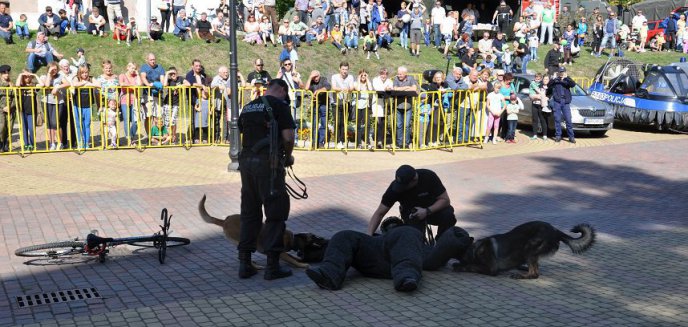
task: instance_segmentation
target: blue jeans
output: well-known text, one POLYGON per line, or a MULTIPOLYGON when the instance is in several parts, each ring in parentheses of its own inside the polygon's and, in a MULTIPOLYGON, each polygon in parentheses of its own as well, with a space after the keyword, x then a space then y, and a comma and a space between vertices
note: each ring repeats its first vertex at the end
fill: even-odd
POLYGON ((518 121, 516 120, 507 120, 508 130, 506 139, 509 140, 514 140, 515 136, 515 131, 517 124, 518 121))
POLYGON ((6 41, 4 42, 9 42, 11 40, 12 34, 11 32, 0 31, 0 38, 1 38, 6 41))
POLYGON ((27 146, 33 146, 34 144, 34 134, 33 129, 34 119, 32 113, 27 113, 23 112, 22 114, 23 120, 23 129, 24 145, 27 146))
POLYGON ((553 113, 554 113, 555 137, 561 138, 562 134, 561 125, 562 115, 565 120, 567 132, 569 139, 574 139, 574 130, 573 132, 571 113, 570 104, 562 103, 558 101, 551 101, 553 113))
POLYGON ((521 72, 522 74, 526 74, 527 72, 527 66, 531 58, 531 55, 525 55, 522 59, 522 63, 521 72))
POLYGON ((344 40, 345 46, 348 48, 358 48, 358 42, 359 40, 357 36, 350 38, 347 35, 344 40))
POLYGON ((78 146, 81 148, 89 148, 88 143, 90 139, 91 108, 74 106, 73 110, 74 114, 74 118, 76 129, 77 138, 78 146))
POLYGON ((132 138, 136 137, 137 131, 137 124, 138 118, 136 114, 136 104, 130 106, 125 103, 121 103, 122 120, 124 123, 124 133, 127 138, 131 136, 132 138))
POLYGON ((409 29, 407 24, 404 24, 404 27, 401 29, 400 34, 400 45, 403 47, 408 47, 409 35, 409 29))
POLYGON ((344 38, 344 46, 345 44, 347 48, 352 49, 350 48, 358 49, 358 36, 353 36, 355 37, 349 38, 348 36, 344 38))
POLYGON ((378 40, 378 46, 381 47, 388 47, 391 43, 392 45, 393 40, 390 34, 386 34, 384 35, 379 37, 378 40))
POLYGON ((431 45, 430 44, 430 33, 431 32, 428 31, 424 32, 424 44, 427 46, 431 45))
POLYGON ((405 110, 399 109, 396 110, 396 125, 397 129, 396 134, 396 143, 397 147, 407 147, 410 142, 411 126, 411 122, 413 111, 411 108, 405 110))
POLYGON ((532 60, 536 60, 538 59, 537 52, 538 47, 529 47, 531 54, 531 58, 532 60))
POLYGON ((313 119, 312 123, 312 127, 313 135, 316 139, 312 141, 313 146, 318 145, 323 145, 325 141, 325 132, 327 124, 326 120, 327 108, 325 104, 320 104, 318 107, 317 117, 314 112, 314 114, 311 116, 318 119, 313 119), (315 131, 316 126, 317 128, 317 135, 315 131))
POLYGON ((70 24, 68 20, 63 20, 60 24, 60 35, 65 35, 65 33, 67 28, 70 24))
POLYGON ((438 24, 434 24, 433 27, 434 38, 435 46, 437 47, 441 46, 442 36, 440 32, 440 25, 438 24))
POLYGON ((41 67, 39 66, 44 66, 48 64, 49 63, 53 62, 53 54, 49 52, 43 57, 39 56, 34 53, 30 53, 27 60, 27 69, 32 72, 34 73, 41 67))
POLYGON ((309 43, 310 43, 316 40, 317 39, 317 35, 312 34, 308 33, 306 35, 306 42, 309 43))
POLYGON ((616 39, 614 35, 615 34, 609 34, 605 33, 600 44, 601 44, 600 49, 601 49, 605 48, 609 40, 611 39, 611 44, 612 42, 611 49, 615 49, 616 47, 616 39))
POLYGON ((23 27, 17 27, 16 29, 16 33, 18 37, 24 37, 29 38, 30 36, 28 25, 27 25, 23 27))

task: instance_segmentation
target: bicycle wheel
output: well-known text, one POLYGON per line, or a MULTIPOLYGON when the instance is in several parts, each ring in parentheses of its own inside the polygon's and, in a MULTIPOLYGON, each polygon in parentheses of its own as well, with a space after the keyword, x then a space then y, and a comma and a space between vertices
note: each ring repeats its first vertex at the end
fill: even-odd
MULTIPOLYGON (((139 240, 130 242, 125 243, 132 246, 145 247, 159 247, 159 243, 162 239, 158 237, 152 237, 147 239, 139 240)), ((173 247, 182 246, 190 244, 190 240, 186 238, 176 237, 167 237, 167 247, 173 247)))
POLYGON ((85 242, 81 241, 63 241, 61 242, 56 242, 36 245, 20 248, 15 251, 15 256, 30 257, 59 257, 64 256, 79 255, 83 253, 85 242))

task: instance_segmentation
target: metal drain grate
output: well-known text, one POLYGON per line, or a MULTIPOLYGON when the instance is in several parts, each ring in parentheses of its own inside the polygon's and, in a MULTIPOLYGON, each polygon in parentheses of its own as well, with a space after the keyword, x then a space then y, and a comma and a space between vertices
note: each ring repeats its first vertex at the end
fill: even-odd
POLYGON ((101 298, 99 292, 94 288, 83 288, 81 289, 77 289, 60 291, 48 292, 39 294, 18 296, 16 298, 20 308, 30 307, 38 305, 84 300, 97 298, 101 298))

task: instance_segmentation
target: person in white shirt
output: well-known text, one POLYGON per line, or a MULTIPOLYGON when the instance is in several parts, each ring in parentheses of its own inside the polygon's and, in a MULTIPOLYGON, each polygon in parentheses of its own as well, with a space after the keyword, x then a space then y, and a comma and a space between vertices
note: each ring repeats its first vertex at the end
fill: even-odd
POLYGON ((483 33, 483 37, 482 39, 478 41, 478 49, 480 56, 484 59, 489 55, 493 55, 492 44, 492 39, 490 38, 490 34, 489 32, 485 32, 483 33))
POLYGON ((633 31, 638 31, 642 28, 643 22, 647 22, 647 18, 643 15, 643 13, 640 9, 633 18, 631 26, 633 31))
POLYGON ((331 91, 338 91, 335 101, 335 123, 335 127, 337 142, 337 148, 342 149, 345 147, 345 137, 347 133, 347 125, 348 117, 347 115, 349 92, 353 90, 354 86, 354 78, 349 73, 349 63, 345 61, 340 63, 338 74, 334 74, 331 79, 331 91))
POLYGON ((441 44, 441 38, 442 34, 440 31, 440 27, 446 16, 446 13, 440 1, 436 1, 434 6, 431 11, 431 20, 433 27, 433 31, 435 42, 435 48, 439 48, 441 44))
MULTIPOLYGON (((389 99, 386 95, 381 95, 377 93, 373 98, 371 117, 373 121, 373 125, 370 129, 370 137, 368 138, 375 140, 377 149, 381 149, 383 147, 383 143, 387 143, 386 139, 385 120, 385 111, 386 105, 389 99)), ((388 72, 386 68, 383 68, 379 71, 379 75, 372 79, 372 86, 375 91, 380 92, 387 91, 391 91, 393 87, 393 82, 388 76, 388 72)), ((367 148, 372 149, 372 144, 367 148)))

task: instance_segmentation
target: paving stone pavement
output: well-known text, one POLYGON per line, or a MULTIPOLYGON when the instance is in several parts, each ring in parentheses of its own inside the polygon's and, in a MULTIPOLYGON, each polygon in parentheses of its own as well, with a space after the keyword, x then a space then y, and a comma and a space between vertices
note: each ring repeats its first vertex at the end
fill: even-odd
MULTIPOLYGON (((267 282, 258 276, 248 280, 237 279, 236 247, 225 239, 216 225, 203 224, 197 212, 197 202, 204 193, 208 195, 207 209, 216 216, 239 212, 239 183, 237 177, 225 177, 224 167, 208 168, 203 159, 218 156, 218 150, 193 150, 201 168, 195 169, 192 162, 176 162, 177 167, 159 175, 181 181, 178 185, 156 184, 141 185, 138 173, 124 173, 137 165, 135 156, 113 159, 103 154, 92 160, 92 171, 108 166, 108 158, 120 170, 92 184, 64 182, 67 187, 60 191, 58 180, 46 192, 38 185, 18 185, 0 197, 0 282, 0 325, 63 326, 402 326, 688 326, 688 244, 686 148, 688 140, 681 136, 663 140, 618 144, 549 145, 529 151, 525 141, 497 155, 494 148, 459 150, 462 155, 440 153, 420 159, 412 154, 401 154, 365 161, 363 154, 302 154, 303 174, 311 198, 293 202, 288 227, 295 231, 310 231, 327 237, 342 229, 363 230, 400 162, 408 162, 435 170, 444 181, 457 212, 459 224, 476 238, 502 232, 529 220, 544 220, 565 231, 584 221, 596 227, 598 238, 594 248, 582 255, 573 255, 564 245, 557 254, 542 261, 540 279, 520 282, 504 274, 494 277, 452 272, 449 266, 437 272, 425 272, 420 289, 412 294, 394 292, 391 281, 365 278, 352 271, 341 291, 332 292, 319 289, 298 268, 291 278, 267 282), (173 215, 173 235, 191 238, 190 246, 168 249, 167 262, 160 266, 154 252, 123 246, 115 248, 105 263, 91 262, 69 265, 30 265, 12 253, 18 247, 72 238, 96 229, 106 236, 146 235, 156 231, 161 207, 167 207, 173 215), (88 287, 96 288, 102 298, 19 308, 16 296, 88 287), (72 191, 75 184, 82 184, 82 192, 72 191)), ((150 152, 170 161, 176 156, 162 151, 150 152)), ((19 165, 4 158, 0 166, 19 165)), ((264 263, 265 257, 257 254, 257 261, 264 263)), ((83 165, 70 159, 68 164, 83 165)))

